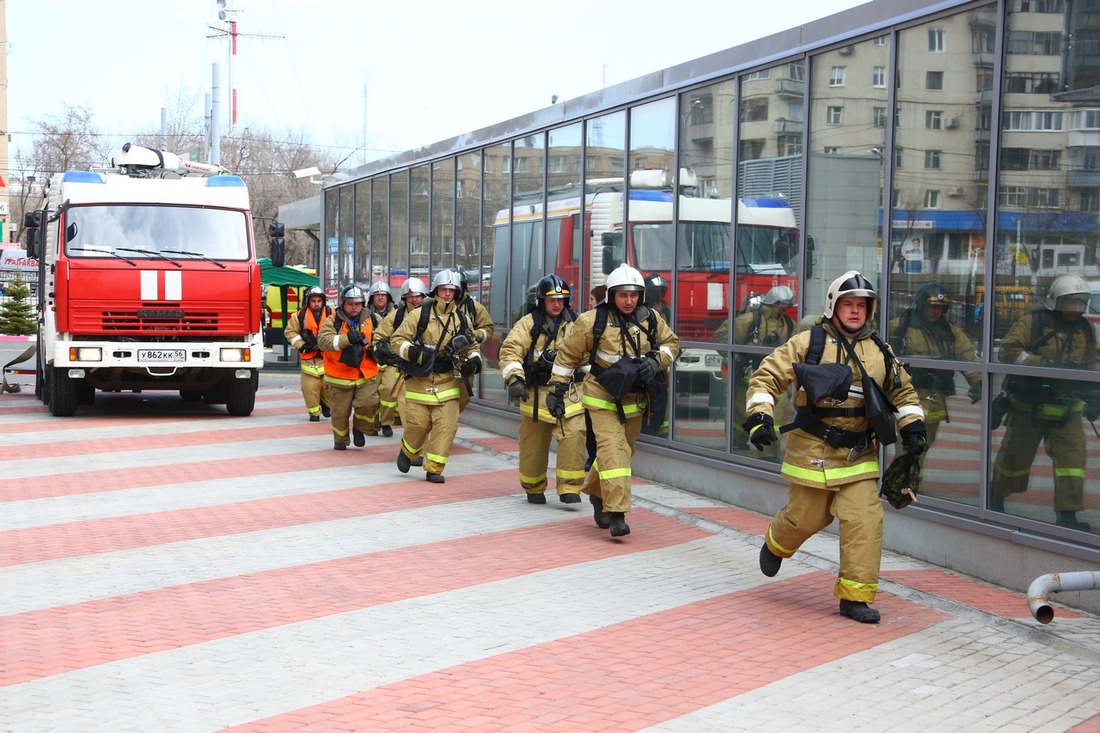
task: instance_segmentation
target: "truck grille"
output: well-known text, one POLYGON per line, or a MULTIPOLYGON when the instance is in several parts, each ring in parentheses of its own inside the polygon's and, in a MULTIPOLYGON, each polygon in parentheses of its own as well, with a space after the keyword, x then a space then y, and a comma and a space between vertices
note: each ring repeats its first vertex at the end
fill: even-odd
POLYGON ((104 332, 133 331, 143 332, 167 330, 174 331, 212 333, 219 329, 219 314, 215 312, 182 312, 174 313, 168 309, 147 312, 143 309, 138 311, 103 311, 101 315, 101 327, 104 332))
POLYGON ((225 306, 209 304, 204 306, 187 308, 177 303, 160 303, 152 305, 143 303, 140 307, 106 307, 87 304, 74 304, 70 312, 70 332, 77 336, 113 335, 118 336, 178 336, 239 337, 255 332, 256 328, 250 328, 247 306, 225 306))

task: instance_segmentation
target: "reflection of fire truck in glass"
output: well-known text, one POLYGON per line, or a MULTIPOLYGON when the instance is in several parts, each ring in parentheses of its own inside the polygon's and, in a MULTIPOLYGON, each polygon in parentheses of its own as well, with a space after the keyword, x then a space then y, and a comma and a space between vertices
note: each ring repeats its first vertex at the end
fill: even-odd
MULTIPOLYGON (((546 273, 536 272, 545 249, 548 266, 576 287, 582 261, 590 262, 588 289, 604 283, 607 275, 621 262, 627 262, 646 276, 656 272, 671 282, 674 262, 677 269, 677 288, 672 306, 678 334, 684 339, 709 340, 716 328, 727 319, 731 262, 731 226, 732 204, 730 200, 678 196, 679 231, 673 232, 674 195, 666 171, 634 171, 627 207, 621 180, 600 183, 600 189, 585 194, 583 212, 580 194, 550 200, 547 210, 545 242, 542 233, 542 205, 516 202, 509 231, 509 210, 500 211, 497 217, 490 308, 496 322, 503 323, 504 268, 508 267, 512 309, 523 303, 526 289, 546 273), (624 208, 628 209, 628 227, 624 227, 624 208)), ((798 234, 794 214, 786 200, 778 197, 755 197, 738 200, 734 300, 735 311, 776 285, 786 285, 797 293, 797 280, 788 269, 798 252, 798 234)), ((588 294, 580 293, 573 303, 583 309, 588 294)))

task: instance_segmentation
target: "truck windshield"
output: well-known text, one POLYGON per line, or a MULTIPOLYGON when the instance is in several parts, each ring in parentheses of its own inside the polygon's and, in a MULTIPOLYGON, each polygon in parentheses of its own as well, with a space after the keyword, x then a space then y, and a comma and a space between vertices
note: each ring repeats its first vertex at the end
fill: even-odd
POLYGON ((122 250, 131 259, 164 259, 162 253, 186 251, 199 254, 214 260, 247 260, 250 256, 247 218, 244 212, 231 210, 159 205, 110 205, 71 206, 65 213, 65 254, 74 258, 109 257, 122 250))

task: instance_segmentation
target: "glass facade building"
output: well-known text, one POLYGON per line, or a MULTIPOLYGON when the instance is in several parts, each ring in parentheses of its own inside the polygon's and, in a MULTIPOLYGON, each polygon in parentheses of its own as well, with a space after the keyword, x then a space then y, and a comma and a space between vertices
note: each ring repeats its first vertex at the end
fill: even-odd
POLYGON ((642 437, 637 472, 768 513, 783 501, 777 460, 747 447, 742 429, 745 375, 775 345, 738 337, 733 322, 772 287, 785 284, 797 295, 789 314, 796 323, 821 314, 827 285, 845 270, 858 269, 878 285, 877 327, 919 378, 939 391, 924 407, 937 431, 924 465, 922 497, 902 515, 888 510, 887 545, 999 582, 1019 584, 1009 570, 985 567, 999 558, 1030 574, 1026 557, 1100 561, 1100 433, 1087 419, 1089 401, 1100 399, 1094 331, 1100 322, 1100 0, 1016 0, 924 3, 878 0, 850 11, 342 174, 322 190, 322 276, 326 285, 387 280, 395 289, 411 274, 427 279, 442 268, 463 267, 471 295, 486 304, 497 325, 468 419, 504 427, 519 414, 508 404, 495 359, 499 342, 525 310, 528 288, 547 272, 558 272, 574 285, 574 309, 588 308, 589 294, 621 260, 667 279, 672 325, 683 340, 684 354, 673 370, 667 428, 642 437), (1081 276, 1096 294, 1086 314, 1088 353, 1036 363, 1011 346, 1014 325, 1046 313, 1051 283, 1065 272, 1081 276), (942 315, 966 338, 935 353, 907 350, 904 334, 930 292, 943 300, 942 315), (1039 429, 1052 420, 1022 408, 1021 393, 1055 391, 1064 413, 1055 432, 1039 429))

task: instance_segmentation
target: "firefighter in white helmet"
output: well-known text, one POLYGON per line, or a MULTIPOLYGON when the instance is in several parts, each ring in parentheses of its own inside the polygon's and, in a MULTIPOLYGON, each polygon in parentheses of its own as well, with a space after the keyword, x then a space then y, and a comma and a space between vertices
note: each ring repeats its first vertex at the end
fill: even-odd
POLYGON ((328 384, 324 382, 324 362, 318 343, 318 335, 320 327, 324 320, 332 315, 332 309, 326 305, 324 291, 318 286, 313 286, 306 291, 302 308, 290 316, 284 334, 288 344, 299 352, 301 390, 310 421, 319 422, 322 414, 327 417, 330 415, 330 390, 328 384))
POLYGON ((789 481, 789 500, 770 523, 760 553, 760 570, 769 577, 777 575, 783 558, 791 557, 809 537, 839 520, 840 566, 833 594, 840 599, 840 613, 862 623, 877 623, 880 612, 868 606, 877 594, 881 558, 883 509, 878 490, 879 475, 878 447, 881 440, 892 441, 895 418, 905 450, 919 455, 927 448, 921 406, 907 375, 872 329, 877 295, 871 283, 857 271, 849 271, 835 280, 827 292, 823 322, 792 337, 765 357, 750 379, 746 409, 749 416, 744 425, 752 443, 761 450, 778 439, 773 417, 776 401, 790 386, 794 387, 796 415, 790 428, 781 472, 789 481), (872 424, 863 395, 876 388, 863 379, 864 371, 897 408, 897 414, 884 414, 872 424))
POLYGON ((596 458, 585 482, 584 492, 589 494, 597 525, 609 529, 612 537, 620 537, 630 533, 624 514, 631 509, 631 461, 644 416, 650 408, 651 393, 656 381, 680 354, 679 339, 662 317, 644 304, 645 281, 636 268, 623 264, 608 275, 605 303, 580 315, 568 335, 561 343, 552 371, 552 389, 547 398, 547 408, 552 415, 561 419, 579 399, 589 415, 596 440, 596 458), (583 381, 583 390, 570 389, 575 374, 586 363, 592 368, 583 381))
MULTIPOLYGON (((1005 419, 1008 428, 994 461, 989 503, 993 511, 1005 512, 1005 499, 1012 494, 1026 492, 1031 467, 1041 443, 1053 462, 1055 524, 1081 531, 1089 532, 1092 525, 1079 519, 1077 513, 1082 510, 1087 454, 1082 416, 1091 422, 1100 418, 1100 394, 1095 383, 1043 376, 1013 376, 1006 377, 1003 387, 1011 403, 1005 419)), ((1010 364, 1093 371, 1097 368, 1095 334, 1092 326, 1083 316, 1089 305, 1092 293, 1089 283, 1077 275, 1063 274, 1051 283, 1044 307, 1031 311, 1013 323, 1000 345, 1000 361, 1010 364)))
POLYGON ((377 434, 378 393, 377 388, 378 366, 371 354, 372 332, 371 320, 364 312, 366 298, 364 290, 356 284, 350 284, 341 291, 340 304, 335 313, 322 324, 318 339, 325 363, 325 380, 332 390, 331 419, 335 450, 345 450, 351 441, 358 447, 365 446, 365 434, 377 434), (349 421, 351 436, 349 441, 349 421))
MULTIPOLYGON (((425 282, 417 277, 410 277, 403 282, 400 288, 400 305, 391 309, 379 325, 375 335, 375 344, 376 354, 380 364, 384 363, 392 367, 393 382, 388 391, 380 384, 380 402, 395 412, 394 422, 407 411, 404 405, 404 375, 398 367, 399 359, 392 349, 391 338, 394 330, 402 324, 408 313, 419 308, 429 293, 425 282)), ((411 465, 423 466, 423 456, 419 456, 411 461, 411 465)))
POLYGON ((394 311, 392 294, 387 283, 380 280, 372 284, 368 292, 368 307, 375 336, 375 357, 378 362, 380 372, 378 381, 379 405, 378 425, 382 436, 390 438, 393 434, 393 427, 397 405, 393 394, 398 372, 394 365, 384 362, 377 352, 378 333, 381 325, 394 311))
POLYGON ((522 418, 519 430, 519 478, 529 503, 546 504, 549 451, 552 437, 557 439, 556 488, 561 503, 579 503, 585 473, 585 431, 584 408, 578 400, 570 402, 562 419, 555 419, 544 406, 558 347, 573 327, 577 317, 571 308, 571 288, 561 277, 552 273, 540 279, 536 288, 536 298, 530 312, 516 322, 500 346, 499 363, 509 397, 518 401, 522 418))
POLYGON ((407 473, 413 461, 423 454, 427 480, 433 483, 445 483, 443 474, 458 426, 460 396, 471 378, 480 371, 481 358, 475 343, 468 336, 470 325, 457 302, 461 289, 459 274, 452 270, 443 270, 433 278, 431 299, 406 315, 391 337, 391 348, 401 361, 400 366, 405 375, 405 400, 402 410, 403 435, 396 465, 402 473, 407 473))

